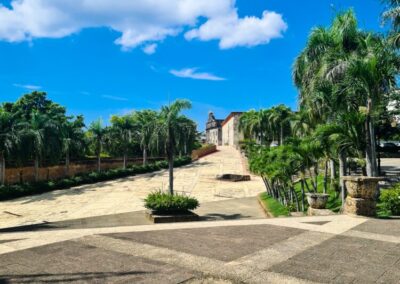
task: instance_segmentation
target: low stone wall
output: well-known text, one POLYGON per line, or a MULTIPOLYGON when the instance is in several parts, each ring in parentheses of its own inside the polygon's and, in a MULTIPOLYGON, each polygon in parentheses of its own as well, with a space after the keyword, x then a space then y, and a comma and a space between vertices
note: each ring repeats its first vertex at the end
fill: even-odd
POLYGON ((199 149, 193 151, 192 154, 192 160, 197 160, 200 158, 215 152, 217 151, 217 146, 215 145, 207 145, 199 149))
MULTIPOLYGON (((87 161, 77 161, 70 164, 69 170, 69 174, 67 176, 65 165, 59 165, 39 168, 39 181, 53 180, 57 180, 68 177, 73 176, 80 174, 89 173, 97 170, 97 162, 94 160, 89 160, 87 161)), ((5 184, 14 184, 22 182, 31 182, 35 181, 35 174, 34 167, 23 167, 19 168, 6 168, 5 177, 5 184)), ((114 169, 123 167, 123 159, 104 159, 101 163, 101 169, 104 170, 114 169)), ((139 159, 129 159, 127 165, 139 165, 143 163, 143 161, 140 157, 139 159)), ((163 158, 151 158, 148 162, 163 160, 163 158)))

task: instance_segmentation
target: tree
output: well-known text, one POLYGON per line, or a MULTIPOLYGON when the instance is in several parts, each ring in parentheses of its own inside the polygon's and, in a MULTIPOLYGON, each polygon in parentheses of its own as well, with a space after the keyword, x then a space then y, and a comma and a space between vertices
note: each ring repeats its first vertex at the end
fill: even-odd
POLYGON ((91 123, 88 130, 90 136, 91 136, 92 140, 95 144, 95 152, 97 159, 97 169, 99 173, 101 170, 101 157, 103 142, 106 132, 106 128, 103 127, 102 119, 98 119, 98 120, 91 123))
POLYGON ((390 22, 391 24, 391 32, 389 36, 389 41, 391 41, 397 48, 400 47, 400 1, 398 0, 383 0, 383 2, 387 4, 387 10, 383 13, 382 17, 383 19, 383 23, 387 23, 390 22))
POLYGON ((127 165, 127 161, 129 149, 132 145, 131 144, 132 142, 135 129, 135 125, 133 117, 131 115, 119 116, 115 116, 115 115, 111 117, 111 121, 112 125, 110 131, 114 131, 118 134, 117 135, 119 138, 117 142, 121 145, 122 150, 123 154, 123 168, 126 169, 127 165))
POLYGON ((57 130, 57 126, 46 114, 42 114, 37 111, 33 111, 30 115, 30 121, 20 123, 19 127, 21 127, 21 134, 24 139, 22 140, 31 151, 34 161, 35 182, 39 180, 39 169, 40 161, 43 156, 44 150, 47 145, 45 144, 46 140, 46 133, 49 131, 54 134, 57 130))
POLYGON ((15 127, 15 122, 11 113, 0 107, 0 184, 4 185, 5 181, 6 161, 6 156, 9 155, 15 145, 18 141, 18 136, 15 127))
POLYGON ((75 150, 75 152, 79 152, 84 146, 84 134, 83 129, 85 125, 83 121, 83 116, 78 116, 74 121, 67 120, 61 125, 60 130, 63 143, 63 152, 65 156, 65 173, 68 177, 70 169, 70 165, 71 151, 75 150))
POLYGON ((186 109, 191 109, 191 103, 186 100, 177 100, 171 104, 167 106, 162 107, 157 120, 153 132, 152 139, 153 145, 158 149, 160 145, 164 150, 167 156, 169 167, 169 191, 171 195, 174 194, 174 182, 173 169, 175 152, 178 145, 178 141, 177 138, 180 134, 181 129, 180 124, 183 119, 181 112, 186 109))
POLYGON ((158 117, 157 111, 149 110, 144 110, 140 111, 137 111, 132 114, 133 120, 136 126, 140 142, 140 146, 143 152, 143 165, 147 165, 148 154, 149 148, 150 150, 150 145, 153 134, 158 117))
POLYGON ((279 145, 283 145, 284 141, 285 135, 288 131, 290 129, 290 125, 289 121, 291 117, 292 114, 291 109, 284 105, 277 105, 279 106, 272 107, 270 111, 269 118, 271 126, 272 125, 277 125, 279 130, 279 145))

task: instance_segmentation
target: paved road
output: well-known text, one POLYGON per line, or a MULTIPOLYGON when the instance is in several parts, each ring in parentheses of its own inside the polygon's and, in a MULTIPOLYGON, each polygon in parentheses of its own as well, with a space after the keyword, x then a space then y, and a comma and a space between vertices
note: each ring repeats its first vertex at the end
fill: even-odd
MULTIPOLYGON (((166 189, 168 184, 168 174, 165 170, 155 173, 131 177, 112 181, 77 187, 67 190, 56 191, 35 196, 26 197, 6 202, 0 202, 0 228, 33 224, 44 222, 54 222, 108 215, 114 215, 144 210, 143 200, 149 192, 162 188, 166 189)), ((242 174, 247 170, 239 152, 229 147, 220 147, 218 152, 208 156, 190 165, 175 170, 175 185, 177 191, 184 192, 198 198, 201 204, 209 202, 229 200, 239 198, 253 197, 265 190, 261 178, 253 176, 250 182, 229 183, 216 180, 216 175, 229 173, 242 174)), ((241 212, 229 209, 210 213, 231 214, 240 214, 241 212)))
POLYGON ((400 275, 400 220, 377 220, 336 215, 332 216, 288 218, 230 221, 183 223, 146 226, 103 228, 71 230, 5 233, 0 234, 0 283, 42 283, 47 282, 92 283, 227 283, 390 283, 399 283, 400 275))

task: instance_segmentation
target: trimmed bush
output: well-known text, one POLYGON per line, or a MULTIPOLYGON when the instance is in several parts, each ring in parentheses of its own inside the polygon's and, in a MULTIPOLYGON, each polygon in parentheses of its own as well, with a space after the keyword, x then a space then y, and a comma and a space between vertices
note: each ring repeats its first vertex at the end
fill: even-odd
MULTIPOLYGON (((102 172, 92 172, 87 174, 83 174, 72 177, 54 181, 42 181, 34 183, 28 183, 0 186, 0 201, 8 200, 25 196, 44 193, 55 190, 66 189, 76 186, 121 178, 138 174, 142 174, 156 171, 168 168, 168 161, 160 161, 155 163, 144 166, 135 165, 126 169, 113 169, 102 172)), ((174 167, 179 167, 191 163, 191 157, 179 157, 174 162, 174 167)))
POLYGON ((145 208, 152 210, 157 213, 163 214, 170 213, 182 213, 198 208, 199 204, 198 200, 194 198, 176 194, 172 195, 168 193, 158 191, 149 194, 145 200, 145 208))
POLYGON ((380 203, 380 208, 388 212, 392 215, 400 215, 400 184, 397 184, 394 188, 385 190, 382 190, 380 197, 381 205, 380 203))

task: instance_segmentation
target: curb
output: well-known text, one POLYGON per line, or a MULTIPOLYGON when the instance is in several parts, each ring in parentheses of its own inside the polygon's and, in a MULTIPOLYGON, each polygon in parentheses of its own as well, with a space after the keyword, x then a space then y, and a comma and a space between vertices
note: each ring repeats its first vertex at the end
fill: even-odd
POLYGON ((268 218, 275 218, 269 211, 268 209, 261 198, 261 197, 262 192, 261 194, 257 195, 257 200, 259 204, 264 212, 264 213, 267 217, 268 218))

